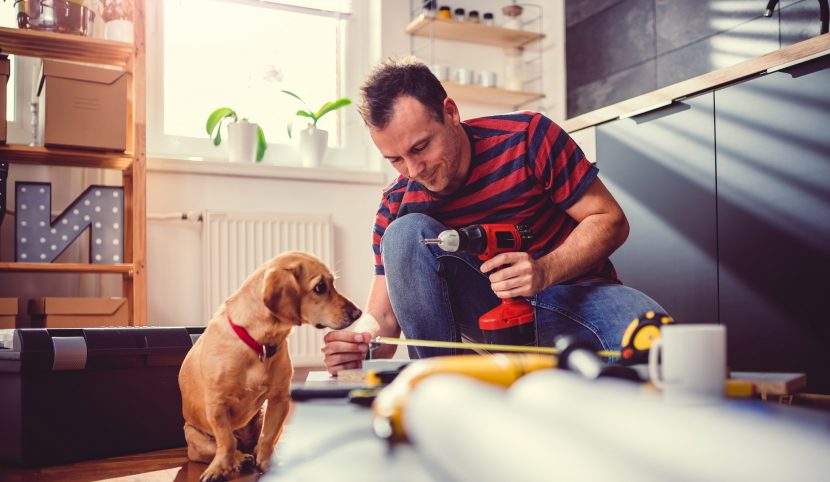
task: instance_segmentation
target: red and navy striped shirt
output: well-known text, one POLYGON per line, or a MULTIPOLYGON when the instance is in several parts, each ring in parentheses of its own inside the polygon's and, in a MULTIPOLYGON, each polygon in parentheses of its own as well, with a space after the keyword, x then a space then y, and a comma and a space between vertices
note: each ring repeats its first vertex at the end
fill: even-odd
MULTIPOLYGON (((528 225, 534 236, 529 251, 534 258, 539 258, 561 245, 578 223, 564 212, 581 197, 597 176, 598 169, 586 159, 582 151, 565 131, 542 114, 524 111, 501 115, 472 119, 462 123, 471 144, 471 164, 467 179, 459 189, 447 196, 436 195, 417 182, 402 176, 384 190, 383 198, 376 216, 373 235, 376 274, 383 275, 384 271, 380 254, 380 241, 388 225, 397 218, 410 213, 425 213, 451 229, 477 223, 507 223, 528 225)), ((599 281, 619 283, 613 265, 606 259, 584 274, 566 282, 599 281)))

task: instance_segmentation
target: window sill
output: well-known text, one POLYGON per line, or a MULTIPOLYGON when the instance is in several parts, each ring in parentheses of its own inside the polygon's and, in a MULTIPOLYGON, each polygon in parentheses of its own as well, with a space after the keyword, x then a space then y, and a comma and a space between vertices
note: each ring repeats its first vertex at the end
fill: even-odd
POLYGON ((250 164, 246 163, 234 163, 219 161, 211 161, 157 158, 148 158, 147 167, 148 172, 160 172, 190 174, 243 177, 260 179, 264 178, 343 183, 384 185, 388 183, 385 173, 378 171, 354 170, 324 167, 314 168, 309 168, 285 166, 263 163, 250 164))

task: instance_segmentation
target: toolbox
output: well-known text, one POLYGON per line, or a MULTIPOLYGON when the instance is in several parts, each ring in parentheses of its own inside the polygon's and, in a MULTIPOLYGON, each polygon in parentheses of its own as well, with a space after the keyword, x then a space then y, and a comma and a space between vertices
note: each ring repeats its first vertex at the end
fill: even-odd
POLYGON ((182 361, 194 342, 203 331, 204 327, 116 327, 118 328, 54 329, 30 328, 0 330, 0 461, 27 467, 38 467, 185 446, 181 400, 177 379, 182 361))

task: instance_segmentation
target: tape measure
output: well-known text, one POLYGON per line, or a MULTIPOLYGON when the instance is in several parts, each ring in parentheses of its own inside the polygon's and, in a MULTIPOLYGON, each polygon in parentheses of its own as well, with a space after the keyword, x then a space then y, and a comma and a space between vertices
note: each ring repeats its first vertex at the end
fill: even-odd
POLYGON ((622 338, 620 355, 621 359, 621 364, 626 365, 643 364, 648 362, 649 350, 654 342, 660 337, 660 330, 665 324, 674 323, 673 318, 666 314, 653 311, 648 311, 640 317, 634 319, 627 327, 622 338))

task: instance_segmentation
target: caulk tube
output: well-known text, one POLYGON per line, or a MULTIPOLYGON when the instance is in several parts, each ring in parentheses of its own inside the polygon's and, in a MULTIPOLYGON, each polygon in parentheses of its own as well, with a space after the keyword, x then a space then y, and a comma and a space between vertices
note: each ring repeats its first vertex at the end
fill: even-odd
POLYGON ((830 415, 818 412, 806 413, 798 407, 782 407, 760 402, 726 401, 719 405, 682 407, 664 404, 659 398, 642 392, 639 385, 611 379, 588 380, 563 370, 545 370, 525 376, 512 385, 507 394, 508 403, 512 410, 530 414, 541 424, 553 429, 579 433, 597 442, 602 441, 615 453, 634 463, 671 476, 666 480, 723 481, 778 481, 787 480, 810 481, 827 480, 830 468, 830 415), (807 415, 812 424, 792 420, 788 416, 807 415))
POLYGON ((574 430, 563 430, 548 424, 540 424, 536 418, 508 404, 504 389, 466 377, 449 374, 438 374, 423 380, 414 390, 404 413, 404 420, 410 439, 425 462, 436 469, 436 475, 441 475, 443 480, 470 481, 575 481, 588 480, 595 481, 632 480, 644 482, 671 480, 671 474, 657 474, 606 448, 602 441, 593 440, 574 430))

